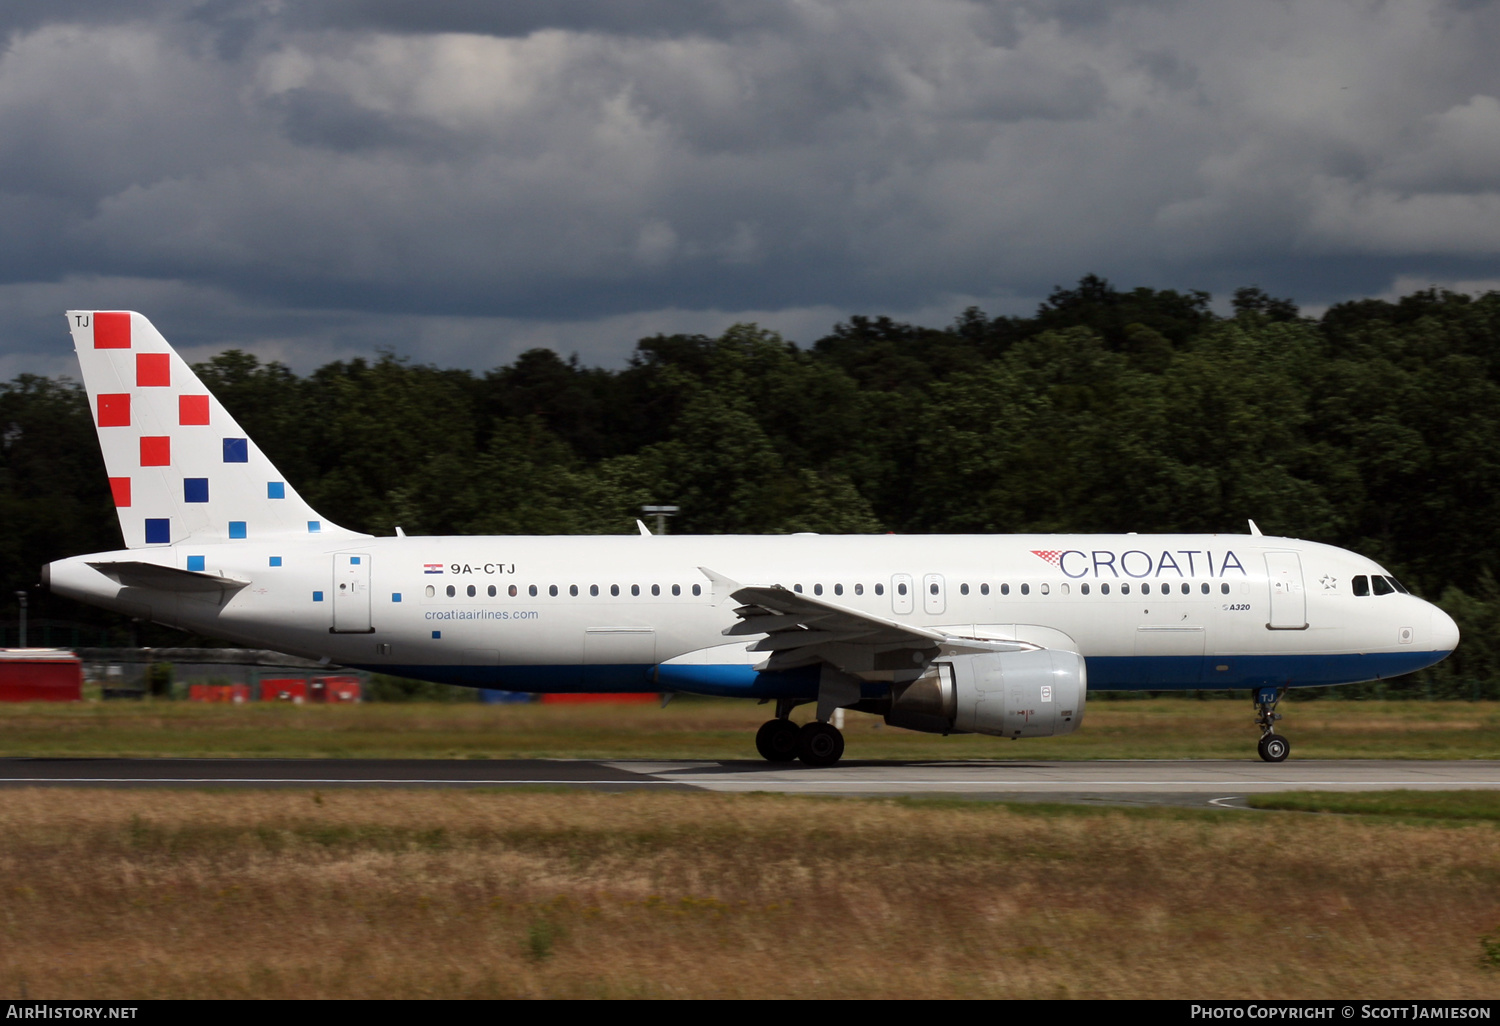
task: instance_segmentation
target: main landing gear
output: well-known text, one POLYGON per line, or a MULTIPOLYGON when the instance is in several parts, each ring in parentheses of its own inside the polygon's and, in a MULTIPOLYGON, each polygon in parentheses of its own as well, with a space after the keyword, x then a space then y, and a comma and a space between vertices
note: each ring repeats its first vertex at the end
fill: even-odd
POLYGON ((1259 756, 1266 762, 1278 763, 1286 760, 1291 749, 1286 738, 1274 732, 1274 724, 1283 717, 1274 710, 1286 692, 1286 688, 1258 688, 1253 693, 1254 706, 1257 712, 1255 724, 1263 730, 1257 746, 1259 756))
POLYGON ((795 704, 782 698, 777 705, 777 718, 764 723, 756 734, 756 746, 759 753, 769 762, 789 762, 800 759, 805 765, 823 767, 834 765, 843 755, 845 743, 841 732, 831 724, 813 721, 800 727, 788 719, 795 704))

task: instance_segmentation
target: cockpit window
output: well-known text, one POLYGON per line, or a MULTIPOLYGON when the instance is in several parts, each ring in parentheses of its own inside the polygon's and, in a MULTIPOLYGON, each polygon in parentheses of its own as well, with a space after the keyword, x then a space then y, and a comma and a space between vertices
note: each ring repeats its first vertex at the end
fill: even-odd
POLYGON ((1376 596, 1391 594, 1395 591, 1388 579, 1380 575, 1371 575, 1371 581, 1373 588, 1373 592, 1376 596))
POLYGON ((1402 594, 1410 594, 1409 590, 1397 580, 1393 577, 1387 576, 1386 580, 1394 587, 1396 591, 1402 594))
POLYGON ((1352 581, 1352 592, 1354 596, 1359 597, 1369 596, 1369 578, 1364 575, 1356 575, 1352 581))

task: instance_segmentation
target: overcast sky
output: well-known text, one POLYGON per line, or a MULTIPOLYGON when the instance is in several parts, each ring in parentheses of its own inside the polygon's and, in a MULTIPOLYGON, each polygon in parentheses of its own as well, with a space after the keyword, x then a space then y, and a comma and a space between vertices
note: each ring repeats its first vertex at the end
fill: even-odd
POLYGON ((328 360, 390 349, 438 365, 490 368, 538 344, 618 366, 642 334, 710 332, 750 319, 808 344, 851 313, 882 314, 943 326, 970 303, 994 313, 1028 313, 1052 288, 1098 272, 1120 285, 1208 289, 1221 301, 1247 283, 1318 309, 1344 298, 1397 294, 1433 283, 1476 291, 1500 285, 1500 4, 1478 0, 1023 0, 421 0, 5 0, 0 9, 0 372, 73 373, 64 308, 133 308, 147 315, 193 359, 234 345, 305 371, 328 360))

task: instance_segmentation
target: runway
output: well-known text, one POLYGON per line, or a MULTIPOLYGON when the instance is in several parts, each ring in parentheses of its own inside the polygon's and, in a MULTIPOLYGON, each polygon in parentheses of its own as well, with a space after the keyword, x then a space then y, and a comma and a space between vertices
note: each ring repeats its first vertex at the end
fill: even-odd
POLYGON ((1274 765, 1252 760, 1039 762, 848 762, 826 769, 748 761, 435 760, 310 759, 144 759, 0 758, 0 786, 229 787, 500 787, 536 786, 620 791, 645 789, 859 796, 938 796, 996 800, 1063 801, 1120 804, 1230 805, 1248 795, 1291 790, 1500 789, 1500 761, 1413 761, 1377 760, 1295 761, 1274 765))

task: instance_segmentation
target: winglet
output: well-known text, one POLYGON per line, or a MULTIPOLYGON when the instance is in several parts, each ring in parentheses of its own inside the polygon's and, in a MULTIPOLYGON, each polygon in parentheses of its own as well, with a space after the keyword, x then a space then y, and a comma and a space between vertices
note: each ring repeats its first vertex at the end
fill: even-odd
POLYGON ((1258 537, 1263 536, 1261 531, 1252 518, 1248 522, 1251 535, 1258 537))
POLYGON ((636 518, 636 522, 640 535, 648 537, 652 536, 649 530, 642 520, 636 518))
POLYGON ((739 583, 706 567, 697 567, 712 583, 712 596, 713 604, 717 605, 729 598, 743 586, 739 583))

